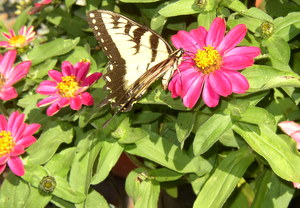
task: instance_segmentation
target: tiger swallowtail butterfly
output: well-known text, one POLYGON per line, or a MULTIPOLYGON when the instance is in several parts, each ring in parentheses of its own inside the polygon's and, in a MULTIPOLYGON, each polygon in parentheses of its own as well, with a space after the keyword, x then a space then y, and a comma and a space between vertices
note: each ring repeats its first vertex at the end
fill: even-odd
POLYGON ((162 83, 165 90, 174 71, 177 67, 179 60, 182 56, 184 50, 180 49, 174 51, 169 43, 154 31, 118 13, 105 10, 94 10, 87 13, 87 19, 96 39, 109 60, 109 64, 107 68, 107 73, 103 76, 106 82, 105 88, 110 91, 106 98, 100 103, 100 107, 110 103, 112 108, 116 108, 118 111, 127 111, 131 110, 132 106, 146 91, 151 84, 162 76, 162 83))

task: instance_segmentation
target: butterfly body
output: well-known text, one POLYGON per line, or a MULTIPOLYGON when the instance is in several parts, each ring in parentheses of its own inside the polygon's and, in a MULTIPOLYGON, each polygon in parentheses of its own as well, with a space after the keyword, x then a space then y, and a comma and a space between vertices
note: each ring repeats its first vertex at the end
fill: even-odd
POLYGON ((154 81, 163 76, 163 85, 166 90, 168 82, 173 72, 177 67, 178 60, 182 55, 182 50, 173 51, 172 47, 162 37, 152 30, 120 14, 105 10, 96 10, 87 13, 88 22, 93 31, 95 37, 109 60, 107 72, 104 76, 106 83, 105 88, 110 90, 110 94, 100 103, 100 107, 110 102, 112 108, 116 108, 120 111, 127 111, 131 110, 133 104, 145 93, 148 88, 154 81))

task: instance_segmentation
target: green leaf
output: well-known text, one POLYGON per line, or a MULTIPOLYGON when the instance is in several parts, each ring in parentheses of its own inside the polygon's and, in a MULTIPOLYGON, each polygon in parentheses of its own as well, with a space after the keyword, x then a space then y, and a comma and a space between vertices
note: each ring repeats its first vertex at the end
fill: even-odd
POLYGON ((177 0, 179 1, 174 1, 164 7, 158 11, 159 14, 165 17, 170 17, 184 15, 194 14, 199 12, 199 8, 196 8, 194 2, 195 1, 187 0, 177 0), (181 9, 178 9, 179 8, 181 9))
POLYGON ((195 137, 193 143, 193 151, 195 155, 199 155, 204 153, 216 142, 217 142, 220 137, 225 132, 232 126, 231 119, 230 115, 214 114, 213 116, 208 119, 205 123, 200 126, 195 134, 195 137))
POLYGON ((29 77, 34 80, 41 79, 43 79, 48 73, 48 71, 54 69, 55 65, 56 65, 57 61, 56 59, 48 59, 41 63, 32 67, 29 73, 29 77))
POLYGON ((214 10, 215 11, 206 12, 202 12, 198 14, 197 21, 198 25, 201 26, 205 27, 207 30, 211 27, 210 26, 215 18, 216 18, 216 11, 214 10))
POLYGON ((299 31, 300 25, 300 12, 292 12, 287 15, 288 16, 282 17, 280 17, 274 20, 275 30, 274 34, 272 35, 280 36, 278 37, 285 39, 283 40, 288 41, 290 40, 300 33, 300 29, 299 31))
POLYGON ((72 6, 76 1, 77 0, 66 0, 65 3, 66 6, 68 10, 70 10, 72 6))
POLYGON ((174 181, 178 179, 184 175, 181 173, 176 172, 166 168, 158 168, 160 169, 155 169, 151 170, 148 172, 150 177, 154 179, 154 180, 159 182, 174 181))
POLYGON ((48 171, 52 175, 58 175, 63 178, 65 178, 68 174, 70 170, 77 148, 75 147, 69 147, 71 148, 67 148, 58 153, 54 155, 48 163, 44 166, 48 171))
POLYGON ((22 26, 26 25, 27 19, 28 21, 29 13, 28 15, 28 10, 24 10, 20 15, 19 14, 13 26, 13 29, 15 32, 16 33, 20 30, 22 26))
MULTIPOLYGON (((81 192, 87 194, 90 187, 91 180, 93 172, 93 167, 101 148, 101 144, 100 140, 103 135, 100 131, 94 132, 95 131, 90 131, 84 134, 83 134, 79 128, 76 132, 78 134, 78 138, 80 138, 79 142, 77 146, 78 146, 77 152, 74 158, 70 173, 70 183, 72 188, 81 192)), ((82 207, 84 204, 79 205, 82 207)))
POLYGON ((114 165, 116 164, 120 156, 123 151, 123 147, 117 142, 110 142, 104 141, 102 144, 101 150, 98 163, 97 168, 93 177, 91 181, 91 184, 97 184, 103 181, 109 174, 114 165))
POLYGON ((171 108, 178 110, 187 110, 187 108, 182 104, 182 100, 180 99, 176 99, 172 98, 171 94, 167 91, 163 91, 160 84, 159 86, 157 82, 157 85, 153 86, 153 89, 143 97, 144 98, 140 100, 139 103, 144 104, 161 104, 166 105, 171 108))
POLYGON ((87 196, 85 203, 85 207, 88 208, 110 208, 110 207, 107 202, 103 196, 93 189, 92 189, 90 193, 87 196))
POLYGON ((129 145, 125 146, 125 151, 131 154, 137 155, 146 158, 164 166, 168 168, 176 171, 180 173, 187 173, 196 172, 199 174, 203 174, 210 171, 211 166, 206 160, 199 156, 194 157, 190 156, 184 151, 181 150, 171 142, 165 138, 161 137, 158 135, 152 132, 144 130, 144 132, 149 135, 144 138, 139 140, 133 145, 129 145))
POLYGON ((269 128, 266 125, 260 124, 260 128, 256 127, 256 126, 243 123, 237 123, 233 126, 233 130, 243 137, 245 141, 249 144, 251 148, 264 158, 268 162, 272 169, 277 175, 286 180, 296 182, 300 182, 300 174, 299 176, 300 168, 300 155, 296 149, 296 145, 294 141, 290 140, 286 140, 276 134, 269 128))
POLYGON ((128 3, 149 3, 161 1, 162 0, 120 0, 121 2, 128 3))
MULTIPOLYGON (((57 175, 52 175, 56 181, 56 185, 51 195, 58 196, 56 197, 62 198, 67 201, 75 203, 81 203, 85 198, 84 194, 76 190, 72 189, 70 185, 66 180, 61 177, 57 175)), ((27 166, 25 175, 22 178, 28 182, 29 182, 31 186, 36 188, 39 189, 40 183, 42 180, 44 176, 49 176, 49 174, 45 168, 41 166, 33 165, 29 165, 31 166, 27 166)))
POLYGON ((236 0, 226 0, 222 2, 224 3, 224 5, 230 9, 237 12, 245 12, 247 9, 246 5, 241 2, 242 1, 236 0))
POLYGON ((178 141, 183 145, 185 140, 190 134, 194 126, 195 119, 196 115, 196 113, 192 112, 179 112, 177 117, 177 121, 175 124, 176 133, 178 141))
POLYGON ((300 87, 299 76, 296 74, 292 72, 281 71, 275 68, 269 66, 255 65, 253 66, 248 68, 243 71, 242 73, 248 80, 250 85, 250 89, 247 92, 251 93, 269 89, 277 87, 289 86, 296 87, 300 87))
POLYGON ((291 69, 289 66, 289 63, 291 55, 291 53, 290 48, 288 43, 280 37, 276 36, 272 36, 263 42, 263 44, 267 47, 272 64, 272 66, 278 69, 280 69, 288 72, 292 70, 291 69))
POLYGON ((253 156, 250 152, 246 146, 241 149, 231 153, 223 160, 221 162, 202 188, 195 201, 193 207, 198 208, 198 207, 213 208, 222 207, 222 206, 230 195, 247 169, 254 160, 253 156))
POLYGON ((42 164, 48 161, 55 153, 59 146, 63 143, 68 143, 68 144, 72 141, 73 135, 72 125, 68 123, 59 122, 55 123, 52 123, 52 127, 44 130, 39 138, 36 143, 35 143, 27 149, 27 153, 29 154, 28 160, 30 163, 37 164, 42 164))
POLYGON ((36 45, 32 50, 28 52, 28 59, 32 61, 32 65, 35 65, 44 61, 49 58, 61 55, 67 53, 73 49, 78 43, 80 39, 79 38, 73 39, 75 40, 70 39, 66 39, 58 38, 50 42, 40 45, 36 45))
POLYGON ((295 191, 296 190, 284 181, 280 180, 280 178, 275 175, 271 170, 265 169, 264 174, 260 177, 258 182, 256 188, 257 189, 255 198, 251 207, 254 208, 269 207, 280 208, 284 207, 288 207, 291 200, 295 191))
POLYGON ((160 191, 160 187, 159 183, 148 178, 143 171, 144 170, 140 168, 131 172, 128 176, 126 180, 125 187, 127 192, 129 196, 133 198, 135 203, 134 206, 136 208, 145 208, 143 207, 152 208, 156 208, 158 205, 158 200, 160 191))

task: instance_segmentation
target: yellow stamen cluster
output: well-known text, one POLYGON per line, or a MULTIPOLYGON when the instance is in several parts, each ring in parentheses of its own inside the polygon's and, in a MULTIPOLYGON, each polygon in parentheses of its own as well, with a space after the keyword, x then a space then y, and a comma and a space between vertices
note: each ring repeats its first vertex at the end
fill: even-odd
POLYGON ((205 49, 203 50, 198 50, 198 51, 194 59, 196 65, 202 73, 207 74, 209 74, 214 71, 219 69, 221 65, 222 59, 221 55, 219 53, 214 47, 208 46, 206 47, 202 47, 205 49))
POLYGON ((22 35, 18 35, 13 37, 9 40, 9 44, 15 47, 23 47, 26 43, 26 38, 22 35))
POLYGON ((15 142, 12 136, 10 131, 1 130, 0 133, 0 157, 1 157, 7 154, 8 152, 9 154, 15 145, 15 142))
POLYGON ((58 82, 57 89, 58 89, 60 94, 64 97, 70 98, 75 96, 75 94, 79 88, 79 84, 76 80, 76 77, 74 76, 64 76, 66 77, 62 77, 62 80, 59 84, 58 82))
POLYGON ((6 79, 3 74, 0 74, 0 91, 1 89, 4 85, 6 81, 6 79))

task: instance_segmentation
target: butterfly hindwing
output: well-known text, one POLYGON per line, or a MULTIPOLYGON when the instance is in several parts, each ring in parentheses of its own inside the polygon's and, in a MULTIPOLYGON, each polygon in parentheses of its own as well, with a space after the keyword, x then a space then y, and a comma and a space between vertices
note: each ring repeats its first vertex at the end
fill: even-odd
POLYGON ((132 105, 146 90, 153 82, 164 74, 168 69, 163 65, 169 65, 175 61, 177 56, 170 56, 172 53, 172 47, 159 35, 150 29, 120 14, 104 10, 97 10, 87 13, 88 22, 93 31, 96 39, 109 60, 109 64, 104 78, 106 82, 105 88, 111 91, 110 93, 100 105, 104 105, 110 103, 113 108, 118 108, 122 111, 126 111, 131 109, 132 105))

